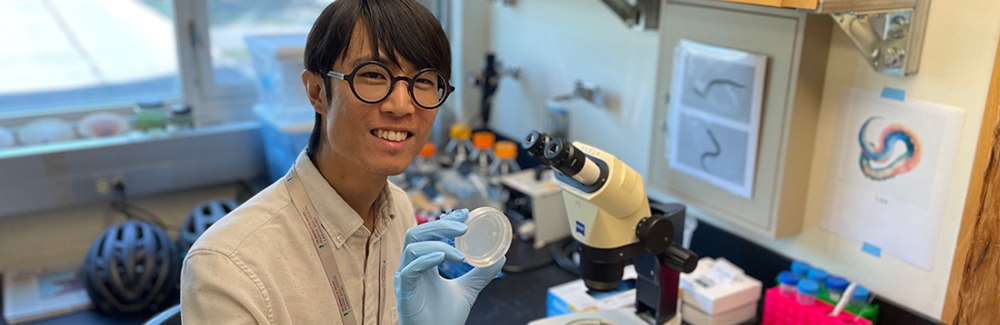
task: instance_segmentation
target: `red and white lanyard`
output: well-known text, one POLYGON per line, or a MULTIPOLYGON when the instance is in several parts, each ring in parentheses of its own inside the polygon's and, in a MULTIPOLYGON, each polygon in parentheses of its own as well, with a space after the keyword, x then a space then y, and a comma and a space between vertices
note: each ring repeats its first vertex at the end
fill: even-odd
MULTIPOLYGON (((324 268, 338 305, 341 317, 344 325, 358 325, 358 320, 352 313, 352 307, 349 300, 345 282, 350 280, 342 277, 334 257, 334 253, 329 241, 327 233, 320 219, 316 218, 317 211, 306 193, 305 188, 297 177, 294 166, 285 178, 287 190, 306 227, 310 232, 319 257, 324 268)), ((380 242, 379 259, 380 263, 379 268, 379 312, 376 319, 381 320, 382 312, 382 302, 385 298, 385 263, 383 259, 385 255, 385 244, 380 242)))

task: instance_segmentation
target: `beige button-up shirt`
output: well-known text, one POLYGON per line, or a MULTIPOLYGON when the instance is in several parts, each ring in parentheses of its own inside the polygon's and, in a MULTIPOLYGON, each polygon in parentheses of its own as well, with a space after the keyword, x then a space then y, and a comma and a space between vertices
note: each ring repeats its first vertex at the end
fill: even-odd
MULTIPOLYGON (((282 179, 271 185, 214 225, 194 244, 184 261, 181 280, 182 321, 186 324, 342 324, 339 308, 309 232, 299 216, 282 179)), ((410 201, 402 190, 387 182, 377 201, 380 208, 373 234, 363 226, 362 219, 325 180, 307 156, 301 153, 294 167, 334 246, 334 258, 345 281, 351 307, 359 325, 398 324, 393 278, 399 262, 406 230, 416 224, 410 201), (379 301, 379 277, 383 277, 385 289, 383 301, 379 301), (385 245, 385 256, 379 259, 381 245, 385 245), (385 274, 380 274, 380 264, 386 263, 385 274), (370 235, 371 241, 368 257, 365 250, 370 235)))

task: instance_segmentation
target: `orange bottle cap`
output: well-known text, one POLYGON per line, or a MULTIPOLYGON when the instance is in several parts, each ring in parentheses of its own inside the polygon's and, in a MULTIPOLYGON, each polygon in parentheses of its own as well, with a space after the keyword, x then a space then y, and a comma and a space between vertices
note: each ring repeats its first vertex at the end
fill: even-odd
POLYGON ((460 139, 468 139, 472 134, 471 130, 467 125, 460 123, 456 123, 451 125, 449 134, 451 138, 460 139))
POLYGON ((429 143, 425 143, 425 144, 420 152, 420 157, 427 158, 432 158, 436 155, 437 149, 436 145, 431 142, 427 142, 429 143))
POLYGON ((481 150, 490 149, 494 145, 495 141, 495 136, 492 132, 486 131, 477 131, 472 136, 472 142, 474 147, 481 150))
POLYGON ((505 141, 498 141, 495 145, 494 150, 498 158, 503 159, 517 159, 517 146, 514 142, 503 140, 505 141))

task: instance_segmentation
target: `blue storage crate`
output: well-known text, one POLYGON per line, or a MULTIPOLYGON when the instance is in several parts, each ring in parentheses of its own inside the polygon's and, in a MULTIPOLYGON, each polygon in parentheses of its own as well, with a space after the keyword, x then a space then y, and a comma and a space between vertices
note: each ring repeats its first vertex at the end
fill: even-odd
POLYGON ((301 118, 297 121, 285 119, 277 120, 270 115, 268 110, 257 107, 254 112, 261 123, 261 131, 269 179, 274 182, 284 176, 294 163, 301 151, 305 149, 312 131, 314 121, 312 119, 313 115, 308 115, 309 118, 301 118))
POLYGON ((304 111, 310 112, 312 109, 301 81, 301 74, 304 69, 304 48, 307 36, 303 34, 290 34, 288 35, 252 35, 245 37, 248 51, 251 56, 252 63, 256 77, 256 86, 258 101, 262 106, 270 111, 274 117, 281 119, 297 115, 304 111))

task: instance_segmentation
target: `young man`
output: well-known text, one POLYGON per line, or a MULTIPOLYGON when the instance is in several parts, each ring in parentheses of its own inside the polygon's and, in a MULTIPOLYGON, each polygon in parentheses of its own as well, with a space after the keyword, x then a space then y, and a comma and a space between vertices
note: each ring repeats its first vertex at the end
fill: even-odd
POLYGON ((186 324, 441 324, 463 324, 478 293, 500 271, 503 261, 489 268, 477 269, 457 280, 442 280, 435 267, 445 259, 461 261, 462 253, 438 240, 464 234, 467 211, 454 212, 442 220, 416 226, 411 204, 404 192, 386 181, 387 176, 403 172, 427 140, 438 109, 453 89, 449 84, 451 60, 448 40, 433 14, 412 0, 338 0, 327 7, 316 21, 308 37, 302 81, 318 118, 308 149, 300 155, 288 175, 266 189, 209 229, 195 244, 185 259, 182 275, 182 318, 186 324))

